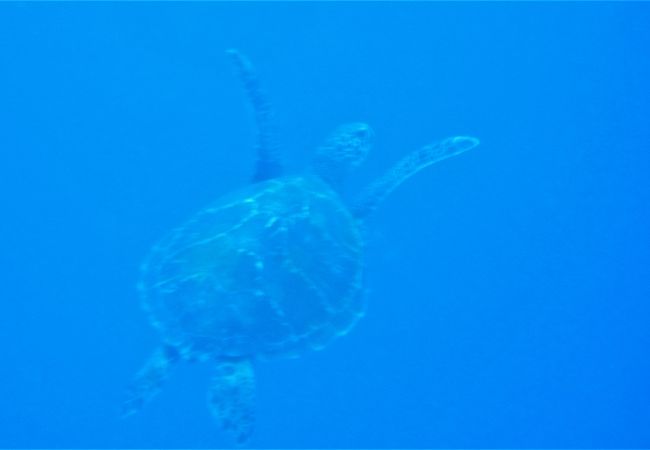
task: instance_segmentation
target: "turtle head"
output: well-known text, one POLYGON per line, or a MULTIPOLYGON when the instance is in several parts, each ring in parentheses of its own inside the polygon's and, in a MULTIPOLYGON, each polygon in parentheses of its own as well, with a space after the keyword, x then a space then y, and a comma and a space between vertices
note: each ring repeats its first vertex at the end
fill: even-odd
POLYGON ((364 162, 374 141, 374 133, 368 124, 358 122, 341 125, 333 131, 322 145, 318 148, 312 164, 313 170, 317 175, 336 189, 345 179, 349 172, 364 162))

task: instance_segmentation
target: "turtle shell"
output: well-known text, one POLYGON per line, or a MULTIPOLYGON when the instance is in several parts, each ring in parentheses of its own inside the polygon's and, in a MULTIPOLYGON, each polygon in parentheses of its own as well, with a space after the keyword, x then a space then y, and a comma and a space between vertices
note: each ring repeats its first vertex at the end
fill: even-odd
POLYGON ((296 356, 306 350, 322 348, 335 337, 346 333, 363 314, 362 275, 362 241, 358 224, 336 192, 315 177, 285 177, 257 184, 222 199, 201 211, 155 246, 143 265, 139 286, 145 308, 166 342, 182 350, 190 357, 263 358, 278 356, 296 356))

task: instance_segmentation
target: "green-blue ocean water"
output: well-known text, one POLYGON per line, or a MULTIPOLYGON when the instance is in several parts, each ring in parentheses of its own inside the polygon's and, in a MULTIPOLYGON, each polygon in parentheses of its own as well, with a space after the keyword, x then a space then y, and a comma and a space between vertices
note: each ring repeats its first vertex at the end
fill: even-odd
POLYGON ((365 121, 376 131, 376 145, 367 162, 356 171, 345 192, 352 196, 403 156, 425 144, 456 134, 479 137, 479 148, 423 171, 390 196, 367 226, 367 315, 352 332, 323 350, 294 359, 257 363, 257 424, 253 447, 650 447, 650 65, 650 3, 143 3, 2 3, 0 9, 0 448, 229 447, 233 442, 214 424, 205 402, 211 368, 206 364, 185 364, 175 370, 160 395, 139 414, 124 420, 118 417, 126 386, 160 340, 141 310, 136 287, 141 262, 155 241, 206 204, 249 181, 254 165, 255 130, 252 113, 225 50, 236 47, 249 56, 274 107, 277 130, 290 173, 301 171, 329 132, 342 122, 365 121))

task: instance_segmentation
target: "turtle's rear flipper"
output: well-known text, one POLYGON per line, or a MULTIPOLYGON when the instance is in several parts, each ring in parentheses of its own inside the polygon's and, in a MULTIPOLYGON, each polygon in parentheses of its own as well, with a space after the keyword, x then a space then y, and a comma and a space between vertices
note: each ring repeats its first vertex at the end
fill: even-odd
POLYGON ((238 360, 236 361, 219 361, 215 368, 208 399, 211 410, 215 418, 223 429, 233 436, 238 445, 243 445, 250 439, 254 428, 254 410, 255 384, 253 368, 249 360, 238 360))
POLYGON ((160 346, 154 353, 138 373, 129 388, 127 394, 127 398, 123 404, 122 409, 122 417, 127 417, 136 413, 150 400, 159 392, 171 369, 179 359, 178 351, 174 348, 169 346, 160 346))

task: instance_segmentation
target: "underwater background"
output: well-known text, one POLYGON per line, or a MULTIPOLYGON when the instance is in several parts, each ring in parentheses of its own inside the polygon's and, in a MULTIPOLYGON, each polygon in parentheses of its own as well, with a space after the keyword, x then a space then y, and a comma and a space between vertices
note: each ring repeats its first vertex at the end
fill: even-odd
POLYGON ((205 401, 211 368, 206 364, 183 364, 172 375, 161 394, 137 416, 119 419, 125 388, 160 340, 140 308, 136 287, 140 262, 159 238, 214 199, 249 182, 254 162, 255 130, 251 111, 225 50, 236 47, 250 57, 275 108, 276 123, 291 172, 303 170, 319 143, 340 123, 366 121, 375 129, 377 146, 347 186, 352 196, 404 155, 425 144, 456 134, 480 137, 480 147, 432 167, 410 180, 385 202, 367 228, 367 314, 354 330, 322 351, 291 359, 257 363, 257 429, 253 447, 650 447, 650 25, 649 3, 2 3, 0 11, 0 447, 221 447, 233 444, 213 422, 205 401))

